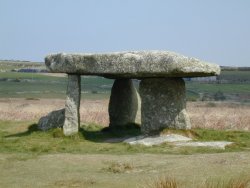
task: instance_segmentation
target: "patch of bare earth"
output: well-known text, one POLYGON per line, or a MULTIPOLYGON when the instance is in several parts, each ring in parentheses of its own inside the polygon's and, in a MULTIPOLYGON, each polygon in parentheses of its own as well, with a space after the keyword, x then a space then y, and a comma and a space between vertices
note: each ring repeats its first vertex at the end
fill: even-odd
MULTIPOLYGON (((197 128, 227 129, 236 130, 250 130, 250 105, 245 105, 226 103, 219 103, 197 102, 187 102, 187 109, 192 123, 192 127, 197 128)), ((59 99, 43 99, 35 100, 19 99, 5 98, 0 100, 0 120, 36 120, 52 111, 57 109, 64 108, 65 100, 59 99)), ((86 100, 82 99, 81 102, 80 114, 82 123, 96 123, 105 126, 109 125, 108 106, 108 100, 86 100)))

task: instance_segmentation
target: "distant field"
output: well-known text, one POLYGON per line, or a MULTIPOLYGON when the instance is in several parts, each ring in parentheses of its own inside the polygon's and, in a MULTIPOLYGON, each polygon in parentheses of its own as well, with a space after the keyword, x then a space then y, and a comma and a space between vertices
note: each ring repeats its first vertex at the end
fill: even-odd
MULTIPOLYGON (((67 85, 67 77, 59 77, 44 75, 36 73, 30 73, 8 72, 2 72, 0 75, 0 91, 1 89, 0 98, 10 97, 15 98, 64 98, 65 96, 67 85)), ((110 93, 111 88, 113 83, 113 80, 93 76, 91 77, 86 77, 82 76, 82 80, 81 84, 82 90, 82 96, 89 98, 106 98, 110 93)))
POLYGON ((28 68, 36 68, 45 69, 45 66, 43 62, 37 62, 21 61, 14 61, 0 60, 0 72, 7 71, 9 71, 17 69, 28 68))
POLYGON ((220 83, 222 84, 214 83, 204 83, 192 82, 188 82, 187 84, 186 82, 187 94, 187 98, 190 100, 195 99, 193 100, 197 100, 199 97, 201 101, 202 100, 200 96, 201 94, 210 96, 211 100, 215 94, 219 92, 223 93, 223 96, 225 96, 225 100, 230 100, 240 102, 250 102, 250 84, 244 83, 220 83))
POLYGON ((243 71, 237 70, 233 71, 223 70, 225 71, 221 71, 221 73, 218 77, 218 79, 223 80, 225 80, 233 82, 250 82, 250 70, 243 71))
MULTIPOLYGON (((0 98, 10 97, 15 98, 31 98, 29 97, 38 98, 65 98, 66 89, 67 85, 67 77, 57 77, 53 75, 49 77, 49 74, 44 75, 36 73, 3 72, 0 72, 0 98)), ((206 94, 212 97, 217 92, 222 92, 228 99, 232 98, 236 98, 240 102, 246 102, 250 101, 250 84, 242 82, 238 83, 207 83, 191 82, 186 82, 187 92, 187 96, 188 100, 198 100, 201 98, 201 94, 206 94)), ((106 98, 109 96, 113 82, 113 80, 95 76, 82 76, 82 81, 81 85, 82 89, 82 96, 86 98, 94 98, 99 99, 106 98)))

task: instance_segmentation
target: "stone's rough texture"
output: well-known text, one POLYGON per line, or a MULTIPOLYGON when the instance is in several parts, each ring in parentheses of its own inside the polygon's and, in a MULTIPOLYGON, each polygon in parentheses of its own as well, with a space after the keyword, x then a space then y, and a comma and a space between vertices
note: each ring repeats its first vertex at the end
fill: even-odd
POLYGON ((80 125, 80 117, 79 113, 80 101, 81 88, 80 87, 80 79, 81 79, 79 75, 68 75, 68 78, 67 95, 65 107, 65 121, 63 126, 63 130, 65 135, 71 135, 77 133, 80 125))
POLYGON ((139 92, 142 100, 141 109, 142 122, 141 129, 144 134, 149 133, 153 131, 158 131, 164 128, 187 129, 191 128, 190 121, 185 109, 186 108, 185 87, 185 83, 182 78, 152 78, 150 79, 143 79, 140 84, 139 92))
POLYGON ((137 124, 141 124, 141 99, 139 94, 136 89, 137 103, 139 104, 137 105, 138 107, 136 115, 135 123, 137 124))
POLYGON ((181 135, 173 134, 169 134, 167 135, 151 136, 149 137, 139 136, 131 138, 124 140, 124 142, 132 145, 139 144, 143 145, 148 146, 158 145, 167 142, 180 142, 180 141, 184 142, 192 140, 192 139, 181 135))
POLYGON ((65 116, 65 109, 62 109, 54 111, 51 112, 47 115, 41 118, 40 119, 38 123, 38 129, 43 130, 41 131, 46 131, 50 129, 59 127, 63 127, 65 116))
POLYGON ((66 54, 62 53, 49 55, 45 58, 45 62, 48 69, 52 72, 57 72, 77 74, 93 75, 97 75, 116 78, 117 77, 139 78, 148 77, 197 77, 217 75, 220 73, 220 69, 218 65, 207 63, 194 58, 190 58, 173 52, 163 51, 133 51, 129 52, 122 52, 102 54, 66 54))
POLYGON ((168 135, 149 136, 150 137, 140 136, 134 137, 126 139, 123 142, 127 143, 131 145, 139 144, 147 146, 159 145, 166 142, 176 146, 191 147, 210 147, 220 149, 225 149, 225 147, 232 144, 233 142, 224 141, 220 141, 202 142, 192 141, 192 139, 191 138, 176 134, 166 134, 168 135))
POLYGON ((225 149, 226 146, 233 144, 233 142, 223 141, 213 141, 209 142, 183 142, 175 143, 176 146, 191 147, 210 147, 220 149, 225 149))
POLYGON ((128 79, 116 79, 114 83, 112 88, 109 106, 110 127, 123 126, 132 123, 139 123, 139 118, 140 114, 138 114, 140 103, 140 99, 136 90, 136 89, 133 84, 132 80, 128 79))

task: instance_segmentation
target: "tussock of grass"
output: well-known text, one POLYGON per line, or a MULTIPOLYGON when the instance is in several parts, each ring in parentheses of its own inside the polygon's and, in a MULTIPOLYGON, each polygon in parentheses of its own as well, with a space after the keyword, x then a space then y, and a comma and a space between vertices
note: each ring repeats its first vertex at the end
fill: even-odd
MULTIPOLYGON (((205 181, 206 182, 201 185, 194 185, 195 188, 249 188, 250 186, 250 177, 246 178, 247 177, 241 177, 235 178, 235 177, 228 180, 221 179, 217 180, 213 180, 209 179, 205 181)), ((186 187, 185 184, 186 183, 181 183, 174 178, 173 177, 169 177, 165 176, 167 177, 162 177, 152 182, 149 182, 142 186, 144 188, 175 188, 186 187)))
POLYGON ((227 180, 210 180, 206 181, 206 183, 201 187, 204 188, 249 188, 250 186, 250 177, 246 178, 238 177, 240 178, 234 178, 227 180))
POLYGON ((125 162, 126 163, 112 161, 107 163, 109 165, 105 168, 102 169, 106 171, 108 172, 117 173, 126 173, 131 171, 135 168, 134 167, 132 164, 125 162))
POLYGON ((176 182, 175 178, 169 177, 161 177, 163 178, 158 178, 158 179, 152 182, 147 183, 147 185, 145 186, 142 187, 144 188, 177 188, 179 187, 177 181, 176 182))

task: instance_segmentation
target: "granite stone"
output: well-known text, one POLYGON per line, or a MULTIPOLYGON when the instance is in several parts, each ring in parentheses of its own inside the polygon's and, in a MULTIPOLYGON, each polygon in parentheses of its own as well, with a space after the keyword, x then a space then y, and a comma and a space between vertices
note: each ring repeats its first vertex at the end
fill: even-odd
POLYGON ((165 77, 198 77, 218 75, 220 72, 220 68, 218 65, 205 62, 197 59, 184 56, 180 54, 174 52, 164 51, 130 51, 128 52, 120 52, 96 54, 88 54, 84 53, 76 54, 69 54, 61 53, 48 55, 45 59, 45 63, 50 72, 55 72, 75 74, 92 75, 97 75, 113 78, 128 77, 126 78, 165 77))

